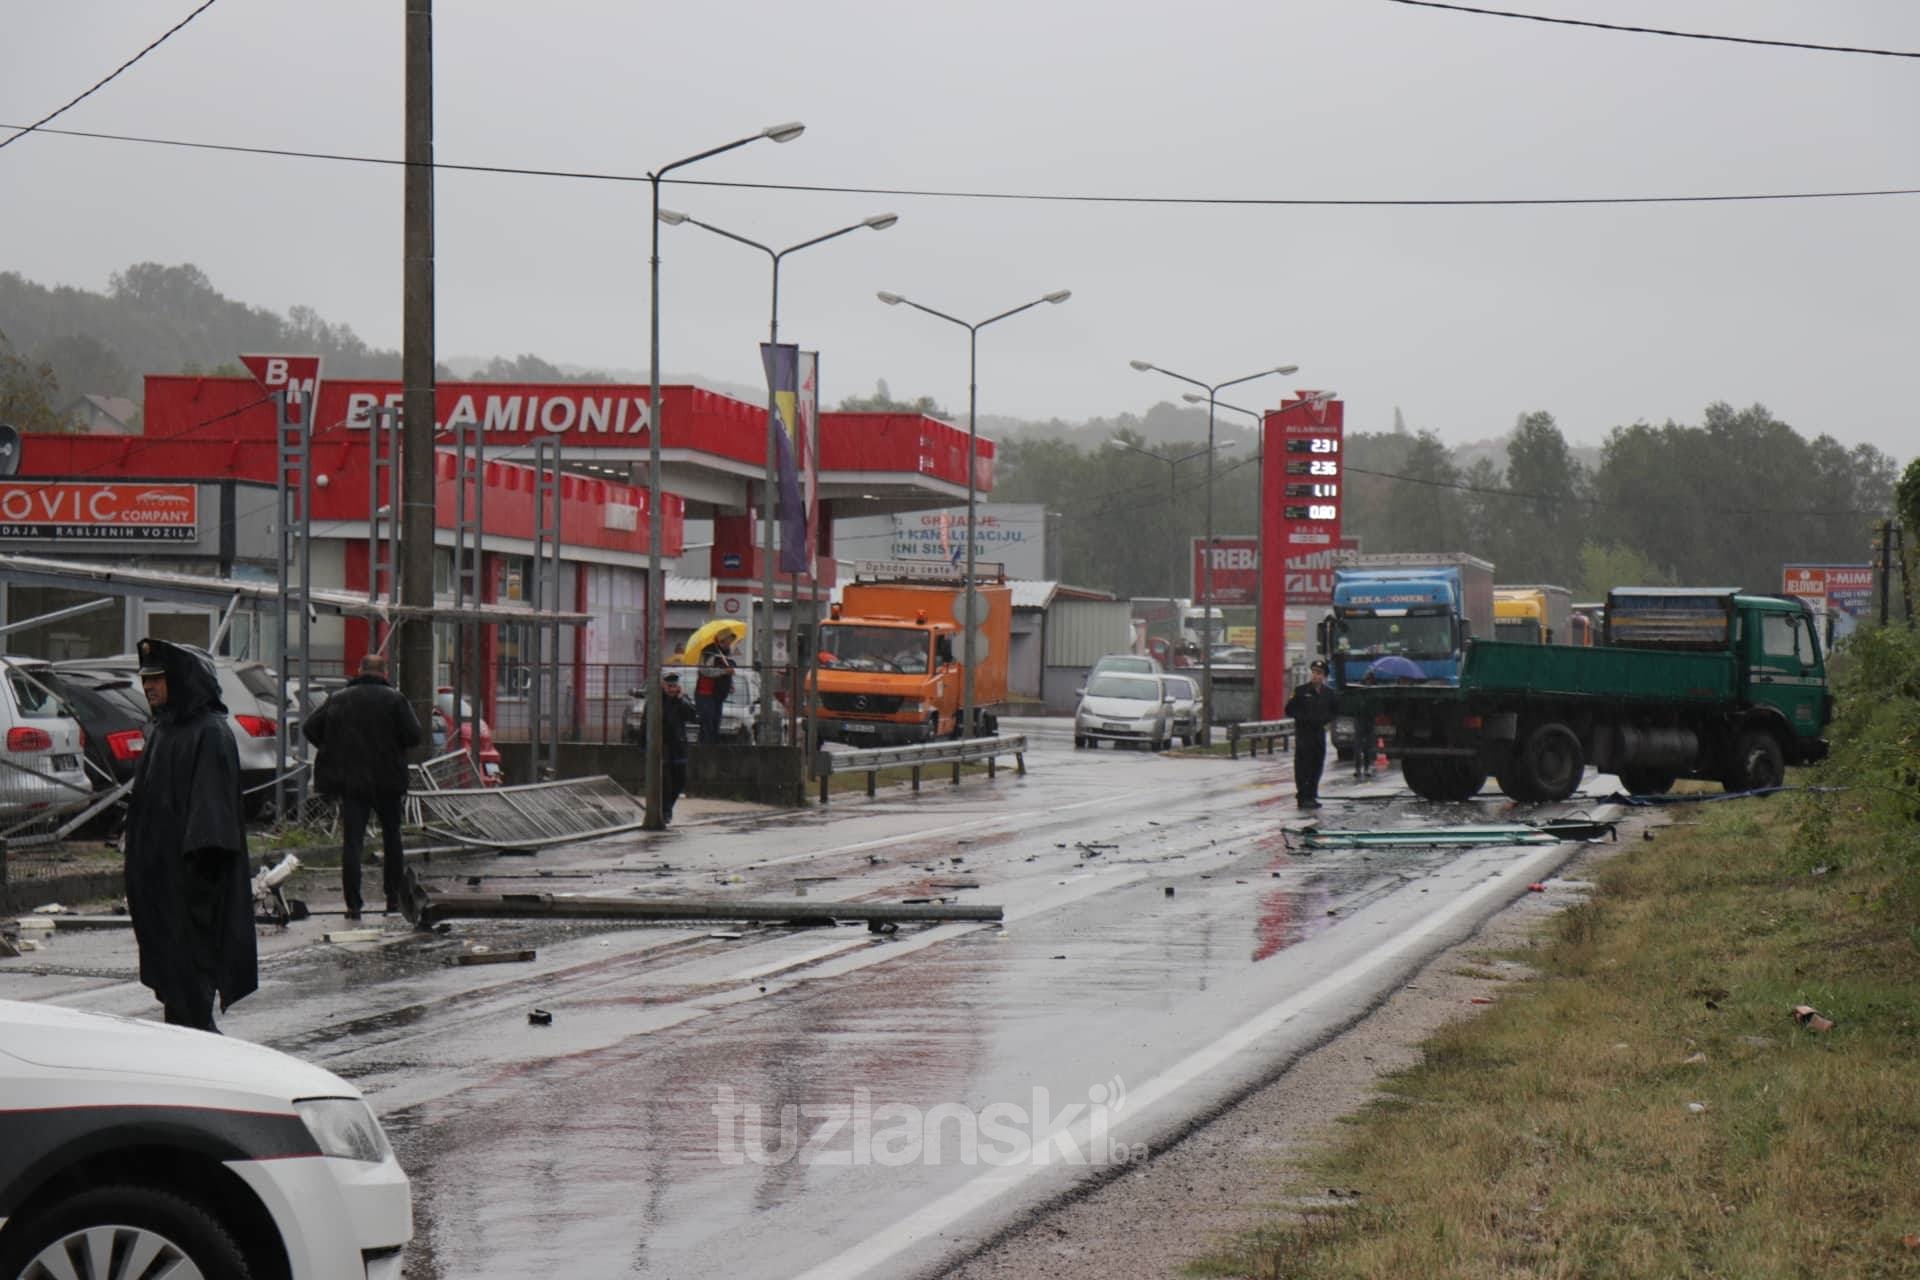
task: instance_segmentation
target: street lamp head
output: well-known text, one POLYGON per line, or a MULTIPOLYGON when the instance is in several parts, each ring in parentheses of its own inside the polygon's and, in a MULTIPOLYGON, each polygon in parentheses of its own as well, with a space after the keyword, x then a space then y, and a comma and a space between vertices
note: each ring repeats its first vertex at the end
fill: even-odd
POLYGON ((761 136, 769 138, 778 143, 786 143, 798 138, 804 132, 805 126, 799 122, 790 122, 769 126, 763 130, 761 136))
POLYGON ((677 226, 689 221, 689 215, 662 207, 657 212, 656 216, 661 223, 671 226, 677 226))
POLYGON ((1063 303, 1071 297, 1071 290, 1060 290, 1045 295, 1043 301, 1052 304, 1063 303))
POLYGON ((883 303, 890 306, 897 305, 903 302, 904 298, 900 295, 884 291, 879 291, 876 295, 879 300, 883 303))
POLYGON ((1130 366, 1137 371, 1150 371, 1154 370, 1155 366, 1149 362, 1136 359, 1129 361, 1130 366))
POLYGON ((1272 374, 1285 375, 1290 375, 1296 373, 1299 367, 1297 364, 1284 364, 1271 370, 1272 374))
POLYGON ((1237 447, 1240 442, 1236 440, 1226 440, 1218 443, 1215 447, 1216 451, 1221 451, 1237 447))
POLYGON ((863 225, 868 228, 876 230, 884 230, 890 228, 898 222, 898 214, 887 213, 863 219, 863 225))
POLYGON ((1195 393, 1184 393, 1182 399, 1188 403, 1197 404, 1205 404, 1209 402, 1208 397, 1195 393))

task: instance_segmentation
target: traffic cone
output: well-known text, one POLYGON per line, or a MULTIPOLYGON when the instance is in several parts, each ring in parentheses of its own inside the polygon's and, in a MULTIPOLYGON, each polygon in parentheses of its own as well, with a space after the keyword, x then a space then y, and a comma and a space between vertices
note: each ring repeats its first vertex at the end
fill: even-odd
POLYGON ((1390 766, 1384 741, 1384 736, 1376 736, 1376 753, 1374 761, 1374 768, 1377 773, 1387 770, 1390 766))

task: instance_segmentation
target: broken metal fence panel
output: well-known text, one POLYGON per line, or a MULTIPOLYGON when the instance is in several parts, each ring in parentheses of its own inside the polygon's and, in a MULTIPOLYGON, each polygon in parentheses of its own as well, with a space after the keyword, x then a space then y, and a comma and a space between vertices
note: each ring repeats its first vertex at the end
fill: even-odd
POLYGON ((646 816, 643 804, 608 777, 603 775, 518 786, 415 791, 408 798, 418 809, 421 825, 434 835, 466 845, 489 848, 530 849, 580 841, 640 829, 646 816))
POLYGON ((958 785, 964 764, 985 760, 990 778, 997 776, 997 757, 1014 755, 1017 774, 1025 775, 1026 737, 1016 735, 944 741, 918 745, 838 751, 820 751, 815 758, 814 771, 819 780, 821 804, 828 803, 832 774, 865 773, 867 796, 876 795, 878 773, 888 768, 910 768, 913 789, 918 792, 925 766, 951 764, 953 785, 958 785))
POLYGON ((1269 756, 1274 753, 1276 742, 1281 750, 1290 750, 1296 723, 1290 718, 1263 721, 1243 721, 1230 725, 1228 733, 1230 758, 1237 758, 1242 743, 1247 745, 1250 759, 1259 756, 1259 743, 1266 742, 1269 756))
POLYGON ((54 757, 23 753, 16 755, 0 755, 0 842, 15 848, 51 843, 60 838, 65 818, 92 807, 98 797, 85 772, 77 768, 66 771, 79 774, 81 780, 77 782, 53 772, 54 757))

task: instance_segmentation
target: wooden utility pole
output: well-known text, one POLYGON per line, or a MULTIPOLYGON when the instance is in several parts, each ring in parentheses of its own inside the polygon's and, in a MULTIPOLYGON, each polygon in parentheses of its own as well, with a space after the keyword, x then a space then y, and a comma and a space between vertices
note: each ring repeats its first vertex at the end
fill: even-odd
MULTIPOLYGON (((400 583, 402 604, 413 609, 426 609, 434 603, 435 476, 433 462, 435 387, 432 33, 432 0, 405 0, 405 141, 403 327, 403 475, 400 583)), ((402 625, 399 644, 400 686, 423 727, 430 726, 436 681, 432 623, 417 614, 402 625)))

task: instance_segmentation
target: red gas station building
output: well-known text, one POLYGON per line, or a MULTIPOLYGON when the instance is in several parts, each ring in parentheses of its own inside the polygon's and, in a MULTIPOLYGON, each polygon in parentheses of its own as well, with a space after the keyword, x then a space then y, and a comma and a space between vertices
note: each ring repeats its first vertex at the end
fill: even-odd
MULTIPOLYGON (((576 706, 639 681, 646 627, 649 497, 644 481, 653 415, 647 385, 449 382, 436 387, 436 597, 449 605, 456 516, 462 494, 473 510, 475 479, 457 476, 452 432, 465 422, 483 455, 482 602, 523 600, 536 533, 534 442, 559 442, 560 609, 590 614, 588 626, 574 628, 562 672, 576 706)), ((23 555, 83 562, 105 559, 202 576, 271 582, 278 572, 276 406, 258 383, 246 377, 148 376, 143 435, 33 435, 24 440, 17 474, 0 482, 0 547, 23 555)), ((688 517, 713 520, 709 560, 718 609, 742 611, 763 593, 758 513, 765 463, 767 407, 692 386, 662 387, 663 561, 683 555, 688 517)), ((818 413, 814 573, 776 575, 776 601, 833 585, 832 524, 837 517, 954 506, 967 496, 967 431, 920 414, 818 413)), ((343 380, 321 383, 310 436, 312 588, 367 592, 373 520, 387 520, 370 493, 370 410, 402 401, 397 381, 343 380)), ((11 651, 59 658, 128 652, 143 633, 206 642, 219 606, 126 598, 112 611, 7 638, 11 651)), ((370 624, 355 618, 324 618, 313 626, 311 655, 320 670, 350 668, 370 646, 370 624)), ((497 716, 497 701, 515 696, 511 677, 520 638, 507 626, 486 629, 482 714, 497 716)), ((8 582, 5 615, 17 621, 98 594, 8 582)), ((234 652, 277 663, 272 627, 259 619, 232 632, 234 652)), ((975 478, 982 494, 992 490, 994 445, 981 439, 975 478)), ((438 650, 444 671, 452 641, 449 628, 438 650)))

